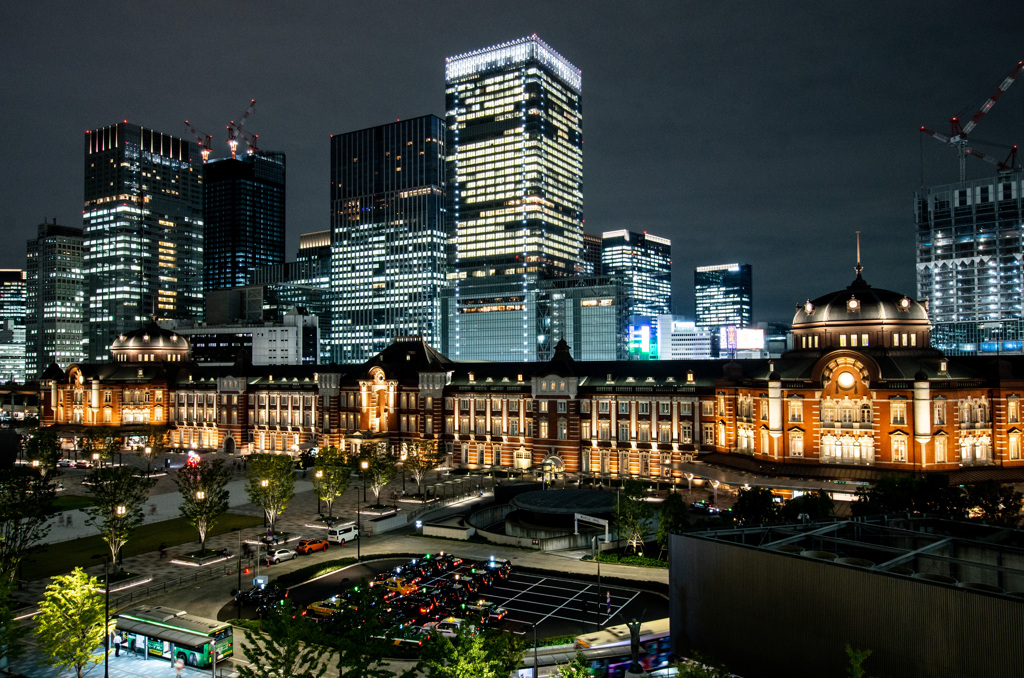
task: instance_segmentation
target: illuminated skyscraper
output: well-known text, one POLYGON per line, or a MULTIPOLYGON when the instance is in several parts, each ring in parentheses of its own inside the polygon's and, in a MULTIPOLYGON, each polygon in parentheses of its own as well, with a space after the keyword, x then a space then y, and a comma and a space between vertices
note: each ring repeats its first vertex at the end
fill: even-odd
POLYGON ((448 127, 449 226, 452 249, 450 297, 446 299, 447 343, 444 350, 451 358, 530 361, 549 358, 558 338, 552 337, 550 312, 537 297, 540 282, 546 279, 583 274, 581 71, 534 35, 446 59, 446 119, 448 127))
POLYGON ((204 167, 204 257, 203 270, 204 292, 251 284, 254 268, 284 263, 285 256, 285 157, 283 153, 258 151, 238 158, 223 158, 209 161, 204 167))
POLYGON ((59 225, 55 222, 39 224, 37 237, 27 242, 26 272, 27 283, 26 356, 26 373, 29 380, 37 378, 52 361, 65 368, 70 364, 84 361, 83 336, 84 281, 83 270, 83 229, 59 225))
POLYGON ((430 115, 334 136, 331 140, 331 304, 330 357, 338 363, 362 362, 376 355, 400 336, 422 336, 428 344, 439 346, 440 299, 447 268, 445 241, 445 202, 444 121, 430 115))
POLYGON ((18 269, 0 269, 0 384, 12 381, 23 384, 25 380, 26 352, 25 346, 26 332, 26 278, 25 271, 18 269))
POLYGON ((617 275, 623 278, 630 297, 630 315, 641 316, 654 320, 658 315, 670 314, 671 310, 671 240, 645 233, 637 233, 624 230, 603 232, 601 263, 604 275, 617 275))
POLYGON ((202 275, 203 258, 202 167, 199 145, 126 122, 86 132, 85 137, 83 233, 86 298, 87 359, 100 362, 109 359, 109 346, 118 335, 138 328, 152 315, 159 319, 203 318, 202 275))
POLYGON ((752 323, 752 269, 750 264, 729 264, 698 267, 695 272, 696 325, 699 328, 717 333, 720 327, 731 325, 746 328, 752 323))

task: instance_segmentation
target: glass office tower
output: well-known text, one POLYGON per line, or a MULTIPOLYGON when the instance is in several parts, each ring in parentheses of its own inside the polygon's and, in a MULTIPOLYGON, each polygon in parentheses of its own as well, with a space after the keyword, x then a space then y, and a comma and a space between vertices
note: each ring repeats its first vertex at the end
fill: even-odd
POLYGON ((204 260, 203 270, 204 292, 250 284, 255 268, 283 263, 285 259, 285 157, 283 153, 258 151, 245 157, 211 160, 204 167, 204 260))
POLYGON ((733 325, 739 327, 748 327, 752 322, 752 272, 751 265, 734 263, 730 264, 698 267, 695 272, 696 325, 698 328, 711 331, 717 335, 718 329, 723 326, 733 325))
POLYGON ((538 305, 537 286, 545 279, 583 274, 581 71, 534 35, 446 59, 446 119, 448 127, 449 227, 451 251, 450 291, 446 301, 446 354, 454 359, 547 360, 558 337, 552 338, 549 313, 538 305))
POLYGON ((108 347, 119 334, 136 329, 154 315, 158 319, 201 319, 203 314, 202 279, 203 256, 202 163, 198 144, 125 122, 85 132, 83 235, 86 295, 87 359, 97 362, 109 359, 108 347))
POLYGON ((83 268, 83 229, 58 225, 55 221, 38 225, 37 237, 27 241, 26 273, 27 283, 26 353, 26 373, 29 380, 35 379, 53 362, 64 368, 71 364, 84 361, 83 336, 84 281, 83 268))
POLYGON ((26 276, 25 271, 18 269, 0 269, 0 383, 14 382, 23 384, 26 380, 26 276))
POLYGON ((445 124, 440 118, 430 115, 334 136, 331 140, 331 360, 340 363, 362 362, 374 356, 399 336, 422 336, 428 344, 439 346, 440 298, 447 268, 445 241, 445 124))
POLYGON ((630 314, 652 319, 671 312, 671 240, 646 233, 636 233, 625 230, 607 231, 602 234, 602 270, 605 275, 619 275, 625 280, 630 297, 630 314))

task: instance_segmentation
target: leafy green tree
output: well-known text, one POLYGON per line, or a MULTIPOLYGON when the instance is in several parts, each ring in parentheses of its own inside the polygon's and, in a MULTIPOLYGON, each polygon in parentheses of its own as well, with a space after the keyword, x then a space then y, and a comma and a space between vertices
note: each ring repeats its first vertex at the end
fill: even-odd
POLYGON ((485 634, 490 652, 498 659, 507 675, 513 673, 521 664, 527 648, 527 644, 523 637, 510 633, 498 631, 489 631, 485 634))
POLYGON ((567 663, 557 666, 553 675, 556 678, 590 678, 592 674, 590 667, 590 663, 581 651, 577 651, 575 657, 567 663))
POLYGON ((740 488, 737 494, 737 499, 733 507, 733 515, 744 524, 766 524, 776 521, 778 514, 778 507, 773 494, 768 488, 758 487, 740 488))
POLYGON ((273 531, 278 516, 285 511, 294 495, 294 481, 293 464, 290 456, 282 454, 264 454, 252 454, 248 459, 246 471, 247 482, 245 488, 249 500, 263 509, 267 520, 273 531))
POLYGON ((297 615, 290 601, 286 599, 280 606, 274 606, 263 621, 258 630, 249 629, 246 633, 245 654, 249 663, 236 665, 239 678, 279 678, 286 676, 293 678, 321 678, 329 667, 323 656, 324 648, 316 644, 307 642, 309 634, 306 628, 308 622, 297 615))
POLYGON ((106 634, 113 630, 115 622, 105 620, 104 596, 100 591, 101 584, 99 580, 90 576, 80 568, 75 568, 70 574, 56 576, 47 588, 39 605, 39 614, 35 617, 36 625, 35 633, 38 645, 44 656, 43 663, 58 670, 73 669, 80 678, 87 666, 101 664, 104 660, 104 653, 94 654, 94 649, 103 643, 106 634))
MULTIPOLYGON (((393 678, 397 675, 388 665, 387 658, 393 648, 387 638, 391 634, 393 622, 385 615, 373 613, 384 608, 382 591, 362 585, 354 589, 345 606, 339 609, 327 623, 317 625, 322 644, 328 646, 337 653, 335 657, 338 678, 393 678)), ((400 674, 401 678, 411 678, 419 675, 419 662, 400 674)))
POLYGON ((403 462, 403 468, 411 474, 417 485, 417 493, 423 495, 422 482, 428 473, 440 466, 444 459, 444 455, 439 448, 436 440, 419 440, 414 442, 409 446, 406 458, 403 462))
POLYGON ((132 534, 144 521, 143 505, 148 499, 150 491, 156 480, 134 477, 131 467, 103 467, 91 471, 86 478, 88 492, 95 504, 84 509, 88 515, 86 524, 96 526, 110 550, 112 562, 117 563, 119 554, 124 544, 128 542, 132 534))
POLYGON ((48 520, 51 516, 55 491, 54 483, 38 470, 26 467, 0 469, 0 581, 13 581, 22 557, 36 545, 42 543, 49 532, 48 520))
POLYGON ((333 517, 333 504, 348 488, 351 482, 352 466, 336 446, 330 446, 319 451, 314 462, 313 487, 320 499, 326 503, 329 517, 333 517))
POLYGON ((361 448, 360 468, 367 484, 375 496, 374 503, 379 505, 379 495, 383 488, 397 476, 397 458, 382 441, 364 444, 361 448))
POLYGON ((860 650, 854 649, 848 642, 845 646, 845 650, 849 660, 849 664, 847 668, 847 676, 850 678, 865 678, 867 674, 863 667, 864 662, 871 656, 873 650, 867 649, 860 650))
POLYGON ((492 651, 488 637, 477 633, 467 625, 463 623, 454 639, 435 633, 430 634, 424 645, 423 655, 430 678, 506 678, 509 674, 500 658, 492 651))
POLYGON ((653 512, 649 503, 644 500, 644 486, 642 482, 637 480, 627 479, 617 500, 617 505, 613 516, 613 520, 620 538, 625 537, 630 546, 636 554, 643 545, 644 538, 650 529, 650 524, 653 512))
POLYGON ((989 480, 968 487, 966 500, 968 505, 978 513, 981 520, 997 525, 1008 527, 1015 527, 1019 525, 1021 520, 1021 511, 1023 494, 1015 490, 1012 485, 1000 485, 996 482, 989 480))
POLYGON ((151 463, 154 456, 159 453, 160 448, 164 446, 167 432, 167 428, 165 425, 153 424, 148 424, 141 427, 141 432, 146 438, 144 445, 138 452, 139 456, 146 459, 147 465, 147 478, 151 471, 151 463))
POLYGON ((201 552, 205 552, 205 542, 208 531, 215 525, 217 521, 229 508, 229 493, 226 487, 232 474, 223 459, 211 461, 201 461, 193 467, 187 465, 178 472, 175 481, 182 497, 180 508, 181 515, 196 528, 200 536, 201 552))
POLYGON ((55 431, 49 428, 39 428, 27 442, 25 446, 26 457, 30 460, 38 460, 40 469, 45 476, 55 467, 62 454, 60 438, 55 431))
POLYGON ((732 678, 733 674, 722 665, 713 662, 699 653, 694 653, 693 659, 684 659, 675 664, 677 672, 677 676, 681 678, 732 678))
POLYGON ((667 549, 670 535, 680 532, 689 525, 689 514, 687 504, 679 493, 670 493, 662 503, 658 510, 659 521, 656 536, 659 546, 663 549, 667 549))
POLYGON ((827 492, 819 490, 815 492, 809 492, 785 502, 781 508, 781 515, 787 521, 795 522, 799 520, 802 514, 806 514, 810 521, 826 520, 834 515, 834 502, 827 492))

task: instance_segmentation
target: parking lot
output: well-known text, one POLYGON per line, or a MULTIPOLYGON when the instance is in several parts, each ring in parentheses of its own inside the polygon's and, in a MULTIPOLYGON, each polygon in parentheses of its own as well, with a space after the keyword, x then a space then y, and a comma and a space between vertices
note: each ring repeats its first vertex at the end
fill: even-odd
MULTIPOLYGON (((496 626, 507 631, 532 636, 535 628, 538 638, 567 634, 574 635, 625 622, 633 618, 644 620, 661 618, 668 616, 668 601, 660 595, 616 585, 609 586, 603 583, 599 591, 596 583, 560 576, 518 572, 513 564, 508 579, 499 579, 471 594, 473 600, 485 599, 507 609, 509 614, 496 626)), ((293 587, 288 594, 294 604, 302 607, 337 594, 362 580, 370 580, 383 573, 393 573, 407 563, 409 559, 385 559, 350 567, 330 575, 293 587)), ((421 585, 436 586, 447 580, 469 577, 470 566, 468 562, 437 576, 423 578, 421 585)), ((226 616, 234 614, 233 606, 228 606, 221 612, 226 616)))

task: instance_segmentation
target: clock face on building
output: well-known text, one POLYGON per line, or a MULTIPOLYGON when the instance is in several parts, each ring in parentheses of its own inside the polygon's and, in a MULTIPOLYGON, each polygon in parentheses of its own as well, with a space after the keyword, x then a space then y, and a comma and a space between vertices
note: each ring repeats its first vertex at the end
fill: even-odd
POLYGON ((844 371, 838 375, 837 382, 840 388, 847 390, 854 386, 856 379, 852 373, 844 371))

